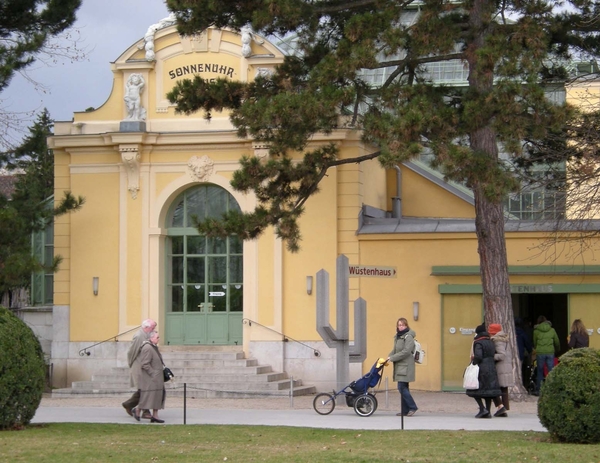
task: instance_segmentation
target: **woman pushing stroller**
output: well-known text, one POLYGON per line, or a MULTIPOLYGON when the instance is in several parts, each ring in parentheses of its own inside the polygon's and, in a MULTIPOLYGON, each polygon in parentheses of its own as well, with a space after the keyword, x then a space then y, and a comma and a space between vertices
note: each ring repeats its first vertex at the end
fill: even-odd
POLYGON ((410 416, 414 415, 418 408, 409 390, 409 383, 415 381, 415 363, 414 354, 416 333, 410 329, 407 319, 403 318, 399 318, 397 322, 393 348, 387 360, 393 362, 394 366, 393 373, 393 378, 398 384, 398 388, 401 398, 401 410, 396 416, 410 416))

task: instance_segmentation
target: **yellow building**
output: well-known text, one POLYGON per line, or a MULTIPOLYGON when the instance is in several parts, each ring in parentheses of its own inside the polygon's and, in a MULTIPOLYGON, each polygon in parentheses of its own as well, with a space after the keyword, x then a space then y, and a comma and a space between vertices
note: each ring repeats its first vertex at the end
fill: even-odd
MULTIPOLYGON (((105 369, 124 364, 127 342, 102 343, 92 359, 79 356, 80 349, 131 330, 147 317, 158 320, 162 343, 177 346, 240 345, 246 355, 326 391, 336 384, 335 349, 328 348, 317 332, 315 291, 308 291, 306 278, 325 268, 335 282, 335 260, 345 254, 352 265, 391 267, 397 271, 393 277, 350 277, 350 302, 360 297, 367 301, 367 359, 351 368, 351 377, 358 376, 391 350, 397 317, 406 316, 427 354, 425 363, 417 368, 416 390, 460 390, 463 369, 467 362, 473 329, 483 317, 472 199, 464 189, 448 184, 418 161, 386 173, 375 160, 332 168, 321 187, 321 192, 309 200, 301 220, 302 250, 292 255, 271 232, 254 241, 205 239, 193 228, 193 217, 214 216, 234 207, 249 212, 256 204, 254 197, 233 191, 229 183, 241 156, 268 156, 264 146, 236 136, 226 114, 214 114, 210 123, 200 114, 192 116, 177 115, 165 96, 177 81, 199 75, 207 79, 221 77, 245 81, 272 70, 283 58, 283 52, 263 38, 212 28, 195 37, 180 37, 172 25, 159 23, 113 62, 114 86, 105 104, 97 110, 75 113, 73 121, 57 123, 49 143, 55 154, 55 198, 68 190, 87 199, 82 211, 58 218, 54 227, 54 250, 65 259, 54 279, 52 360, 55 386, 64 386, 105 369), (396 217, 392 217, 392 197, 397 197, 396 217)), ((542 314, 552 321, 565 348, 571 320, 581 318, 592 331, 591 346, 600 347, 600 269, 592 255, 556 251, 552 256, 538 247, 547 240, 543 228, 535 222, 507 222, 508 260, 516 315, 530 320, 542 314)), ((353 130, 338 130, 327 136, 315 137, 312 143, 337 142, 343 159, 373 152, 353 130)), ((331 285, 331 323, 335 327, 335 285, 331 285)), ((127 341, 133 333, 118 338, 127 341)))

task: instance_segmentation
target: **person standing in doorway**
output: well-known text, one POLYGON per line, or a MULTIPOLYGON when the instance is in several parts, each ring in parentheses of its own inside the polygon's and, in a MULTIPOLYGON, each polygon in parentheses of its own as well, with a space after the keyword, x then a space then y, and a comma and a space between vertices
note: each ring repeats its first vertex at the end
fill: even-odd
POLYGON ((403 318, 399 318, 397 322, 396 334, 394 338, 394 346, 387 360, 393 362, 393 380, 397 382, 401 398, 401 410, 396 416, 411 416, 415 414, 418 408, 409 390, 409 383, 415 381, 415 366, 414 353, 415 345, 414 341, 416 334, 408 325, 407 319, 403 318))
POLYGON ((583 323, 580 319, 575 319, 572 324, 568 343, 569 347, 574 349, 577 348, 589 347, 589 335, 583 323))
MULTIPOLYGON (((143 343, 148 341, 151 333, 155 330, 157 323, 151 319, 147 319, 142 322, 141 327, 132 339, 132 343, 128 350, 127 355, 128 363, 130 370, 130 386, 134 387, 135 391, 131 397, 126 401, 121 404, 130 416, 133 416, 133 409, 138 405, 140 398, 139 380, 141 373, 141 365, 139 361, 139 356, 143 343)), ((150 419, 151 416, 149 411, 144 410, 142 418, 150 419)))
POLYGON ((528 333, 524 330, 524 321, 518 317, 515 320, 515 329, 516 341, 518 349, 519 359, 521 363, 521 368, 523 383, 526 387, 530 380, 530 368, 532 360, 531 360, 533 349, 533 345, 528 333))
POLYGON ((539 393, 542 382, 544 379, 544 365, 546 365, 548 374, 552 371, 554 364, 555 352, 560 351, 560 342, 557 334, 550 322, 543 316, 539 316, 537 320, 537 324, 534 328, 533 340, 534 348, 536 353, 537 371, 537 393, 539 393))

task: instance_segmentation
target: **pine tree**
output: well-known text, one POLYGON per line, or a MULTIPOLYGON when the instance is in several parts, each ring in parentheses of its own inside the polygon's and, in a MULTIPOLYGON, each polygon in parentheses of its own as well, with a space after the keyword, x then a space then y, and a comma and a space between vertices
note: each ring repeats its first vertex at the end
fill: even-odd
MULTIPOLYGON (((76 198, 68 191, 55 207, 52 198, 54 187, 54 160, 52 152, 47 145, 47 139, 52 133, 54 123, 45 108, 39 116, 20 146, 9 152, 0 153, 0 165, 4 165, 18 177, 11 199, 0 196, 0 294, 17 288, 29 286, 32 272, 41 270, 41 264, 32 256, 31 243, 31 234, 44 229, 55 216, 80 209, 85 200, 81 197, 76 198)), ((56 256, 50 269, 55 270, 60 262, 60 257, 56 256)))
POLYGON ((81 0, 3 0, 0 4, 0 92, 6 87, 15 73, 22 70, 34 62, 37 54, 47 46, 50 39, 68 29, 76 21, 75 13, 81 4, 81 0))
MULTIPOLYGON (((249 136, 269 144, 271 159, 265 163, 255 159, 244 159, 231 184, 239 191, 255 191, 260 205, 255 212, 232 214, 224 221, 209 221, 199 225, 199 231, 210 234, 238 233, 245 238, 254 238, 271 224, 292 250, 297 250, 300 235, 297 221, 307 197, 315 193, 327 169, 340 163, 334 146, 308 151, 307 142, 314 132, 327 132, 344 125, 362 131, 363 139, 379 148, 375 154, 386 168, 414 157, 426 150, 434 155, 434 162, 447 178, 464 184, 472 190, 475 200, 476 228, 486 323, 501 323, 512 339, 515 366, 517 362, 504 229, 503 198, 519 186, 514 176, 500 160, 500 148, 513 159, 525 156, 522 140, 542 139, 574 116, 575 109, 549 102, 543 88, 565 74, 564 63, 570 59, 600 55, 600 5, 596 0, 550 1, 430 0, 412 1, 364 0, 354 1, 256 0, 252 1, 168 0, 167 5, 177 16, 180 33, 195 34, 211 26, 238 29, 249 23, 257 33, 296 38, 297 52, 287 57, 273 76, 246 83, 218 80, 212 84, 199 77, 178 83, 168 96, 185 115, 202 109, 209 119, 212 112, 227 108, 240 136, 249 136), (425 65, 459 59, 468 69, 467 88, 447 87, 431 81, 425 65), (388 79, 376 88, 364 76, 364 70, 390 68, 388 79), (292 151, 305 153, 299 165, 289 160, 292 151)), ((515 377, 520 379, 520 371, 515 367, 515 377)))

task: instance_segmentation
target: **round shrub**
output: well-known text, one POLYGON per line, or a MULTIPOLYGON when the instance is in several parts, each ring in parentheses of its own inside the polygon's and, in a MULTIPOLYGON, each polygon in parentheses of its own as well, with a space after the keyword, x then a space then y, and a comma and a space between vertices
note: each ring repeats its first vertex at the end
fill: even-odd
POLYGON ((573 349, 559 358, 560 362, 548 376, 542 386, 538 403, 538 415, 542 424, 556 440, 573 443, 596 443, 600 441, 600 352, 592 348, 573 349))
POLYGON ((27 325, 6 308, 0 306, 0 429, 18 428, 28 424, 33 417, 40 403, 45 384, 45 366, 43 352, 37 337, 27 325))

